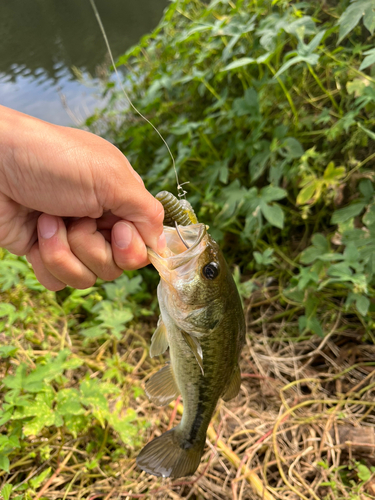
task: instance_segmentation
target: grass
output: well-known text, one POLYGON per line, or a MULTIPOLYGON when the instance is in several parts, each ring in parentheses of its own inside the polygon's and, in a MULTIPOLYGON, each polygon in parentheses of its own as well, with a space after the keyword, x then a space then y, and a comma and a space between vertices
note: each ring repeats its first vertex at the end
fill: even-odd
POLYGON ((79 500, 148 498, 235 499, 373 499, 375 489, 375 346, 362 341, 364 330, 353 316, 343 311, 326 319, 330 330, 324 338, 313 336, 301 339, 293 305, 282 306, 271 298, 279 290, 266 280, 245 302, 247 325, 247 342, 241 357, 242 384, 239 396, 229 403, 220 402, 208 432, 206 449, 200 466, 193 477, 171 481, 147 475, 136 467, 135 457, 144 444, 179 421, 182 406, 178 401, 166 408, 157 408, 149 402, 142 389, 144 383, 163 363, 162 359, 150 359, 148 353, 150 339, 158 317, 150 315, 129 323, 120 339, 113 335, 88 341, 79 330, 86 302, 90 303, 92 295, 104 293, 99 284, 75 309, 65 313, 62 305, 75 290, 63 293, 34 292, 24 286, 24 279, 21 275, 17 284, 2 293, 2 305, 17 300, 39 309, 40 313, 34 325, 27 318, 14 320, 12 325, 5 325, 2 344, 14 347, 7 358, 3 352, 2 379, 8 381, 2 389, 3 409, 16 384, 9 384, 9 379, 23 363, 28 374, 35 374, 40 366, 47 367, 48 387, 25 385, 19 397, 42 400, 51 388, 52 410, 61 412, 63 422, 46 423, 33 434, 26 431, 37 415, 20 415, 3 426, 3 436, 8 435, 9 468, 0 472, 3 498, 36 499, 75 499, 79 500), (77 390, 77 401, 64 400, 77 420, 83 420, 77 428, 72 426, 68 411, 63 412, 58 395, 69 389, 77 390), (50 370, 55 367, 62 347, 68 350, 65 368, 51 375, 50 370), (82 381, 93 381, 96 391, 82 393, 82 381), (131 410, 131 420, 120 427, 107 411, 126 420, 131 410), (10 498, 5 495, 11 484, 10 498), (101 401, 100 394, 105 394, 105 402, 101 401), (73 407, 79 401, 81 408, 73 407))

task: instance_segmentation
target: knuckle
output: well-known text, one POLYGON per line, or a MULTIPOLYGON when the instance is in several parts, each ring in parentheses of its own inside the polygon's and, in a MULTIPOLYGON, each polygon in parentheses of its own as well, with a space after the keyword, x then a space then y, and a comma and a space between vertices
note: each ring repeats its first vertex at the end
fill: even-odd
POLYGON ((43 263, 48 270, 65 268, 66 264, 67 256, 65 251, 49 251, 47 252, 42 252, 41 256, 43 263))

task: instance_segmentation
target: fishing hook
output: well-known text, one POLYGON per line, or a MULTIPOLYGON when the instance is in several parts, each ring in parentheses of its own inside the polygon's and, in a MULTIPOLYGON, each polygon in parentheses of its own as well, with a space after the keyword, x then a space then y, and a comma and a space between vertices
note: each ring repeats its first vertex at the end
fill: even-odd
POLYGON ((174 221, 175 227, 177 231, 178 235, 183 243, 186 247, 187 249, 191 248, 189 246, 184 239, 181 234, 179 230, 178 225, 176 221, 174 221))

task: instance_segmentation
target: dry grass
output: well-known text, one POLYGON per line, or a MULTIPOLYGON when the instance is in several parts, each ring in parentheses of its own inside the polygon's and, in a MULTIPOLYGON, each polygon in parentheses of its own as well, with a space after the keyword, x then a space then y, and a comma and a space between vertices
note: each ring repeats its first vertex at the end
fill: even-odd
MULTIPOLYGON (((27 482, 49 466, 53 473, 40 488, 35 499, 113 500, 138 498, 147 499, 190 499, 251 500, 256 498, 289 500, 306 499, 375 499, 375 479, 361 481, 358 475, 358 462, 375 466, 375 346, 360 342, 363 333, 354 318, 332 313, 325 326, 330 325, 330 333, 324 338, 298 339, 298 329, 294 323, 286 319, 289 306, 283 308, 267 297, 251 299, 261 305, 247 309, 248 335, 241 361, 243 381, 239 396, 229 404, 220 403, 208 432, 206 451, 195 477, 172 481, 153 477, 137 469, 134 458, 139 450, 129 450, 114 457, 114 449, 120 441, 108 427, 105 431, 105 439, 95 447, 95 453, 89 451, 89 445, 99 438, 90 429, 75 439, 58 431, 30 441, 27 455, 14 457, 10 474, 0 474, 7 483, 27 482), (40 460, 39 450, 49 444, 51 451, 49 459, 40 460), (96 465, 89 466, 95 456, 99 457, 96 465)), ((141 385, 160 365, 161 360, 150 360, 148 353, 149 336, 146 341, 139 331, 130 330, 119 344, 115 345, 108 341, 98 349, 86 349, 86 358, 82 353, 81 339, 73 337, 68 340, 86 362, 81 370, 89 370, 93 379, 104 372, 104 358, 117 349, 123 361, 135 367, 123 383, 123 393, 130 395, 133 385, 141 385)), ((146 417, 150 424, 144 440, 149 440, 176 424, 180 418, 181 404, 161 409, 154 407, 143 395, 135 399, 127 396, 140 417, 146 417)))

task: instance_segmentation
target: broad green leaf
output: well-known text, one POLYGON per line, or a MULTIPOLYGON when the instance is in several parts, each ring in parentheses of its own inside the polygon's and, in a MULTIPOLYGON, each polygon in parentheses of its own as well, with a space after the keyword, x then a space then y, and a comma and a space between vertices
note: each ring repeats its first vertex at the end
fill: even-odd
POLYGON ((14 357, 18 350, 18 348, 14 346, 10 345, 3 345, 5 346, 0 346, 0 356, 1 358, 14 357))
POLYGON ((300 256, 300 262, 304 264, 310 264, 320 257, 322 254, 321 250, 317 248, 312 246, 303 251, 300 256))
POLYGON ((80 402, 80 394, 76 389, 72 388, 62 389, 58 392, 56 397, 57 403, 56 410, 59 414, 63 415, 80 415, 85 413, 85 410, 82 406, 80 402))
POLYGON ((329 251, 329 244, 326 237, 323 234, 317 233, 312 236, 312 241, 313 245, 321 251, 321 253, 325 253, 329 251))
POLYGON ((98 317, 99 320, 102 321, 103 326, 117 331, 123 329, 124 325, 133 319, 133 314, 130 308, 125 309, 121 310, 118 309, 106 310, 101 311, 98 317))
POLYGON ((282 145, 284 155, 290 160, 299 158, 304 154, 304 150, 302 146, 298 140, 293 137, 286 137, 282 145))
POLYGON ((354 243, 352 242, 345 247, 344 254, 343 254, 346 261, 356 262, 359 260, 360 256, 359 252, 354 243))
POLYGON ((352 81, 347 83, 346 87, 349 94, 353 94, 357 97, 362 95, 363 91, 367 88, 366 81, 362 79, 357 78, 352 81))
POLYGON ((314 180, 305 186, 299 193, 296 200, 297 205, 303 205, 313 201, 314 196, 319 185, 319 184, 318 180, 314 180))
POLYGON ((284 215, 283 211, 281 207, 277 205, 270 205, 261 200, 260 206, 262 213, 268 222, 272 224, 272 225, 281 229, 284 227, 284 215))
POLYGON ((16 310, 15 306, 9 303, 0 303, 0 317, 9 316, 13 315, 14 314, 16 310))
POLYGON ((372 473, 371 471, 366 465, 362 464, 358 464, 357 467, 357 473, 358 477, 361 481, 365 482, 369 481, 372 475, 372 473))
POLYGON ((331 224, 340 224, 347 221, 352 218, 358 215, 362 212, 366 205, 365 203, 361 202, 357 202, 338 210, 333 213, 331 220, 331 224))
POLYGON ((11 484, 6 484, 1 490, 1 494, 3 498, 3 500, 8 500, 10 499, 10 495, 12 491, 13 487, 11 484))
POLYGON ((8 422, 11 418, 13 414, 13 407, 10 408, 5 411, 0 411, 0 426, 3 425, 8 422))
POLYGON ((370 201, 374 194, 374 188, 372 183, 370 179, 362 179, 359 184, 358 186, 360 191, 363 195, 366 201, 370 201))
MULTIPOLYGON (((222 191, 222 196, 223 204, 221 212, 218 214, 218 218, 230 218, 235 213, 237 208, 242 205, 245 201, 246 197, 250 192, 248 193, 245 187, 243 187, 238 179, 235 179, 229 186, 225 187, 222 191)), ((255 188, 255 197, 257 191, 255 188)))
POLYGON ((367 315, 370 304, 370 302, 368 298, 366 296, 362 295, 356 298, 356 307, 358 311, 362 316, 366 316, 367 315))
POLYGON ((261 199, 267 203, 273 201, 279 200, 284 198, 287 196, 287 192, 284 189, 270 185, 263 188, 261 189, 260 193, 261 199))
POLYGON ((232 62, 226 66, 221 70, 222 72, 227 71, 241 67, 246 66, 250 64, 258 62, 256 60, 250 57, 243 57, 232 62))
POLYGON ((292 22, 287 26, 285 27, 285 31, 296 36, 301 40, 303 40, 305 36, 314 34, 316 31, 316 26, 314 20, 309 16, 304 16, 292 22))
POLYGON ((138 275, 130 279, 126 274, 123 274, 113 282, 104 284, 103 287, 106 293, 107 298, 113 301, 125 301, 127 297, 133 295, 137 293, 141 290, 142 276, 138 275))
POLYGON ((8 472, 9 472, 9 470, 10 462, 8 457, 2 453, 0 453, 0 469, 5 471, 8 472))
POLYGON ((307 320, 307 327, 314 333, 320 337, 324 337, 324 333, 321 325, 317 317, 312 317, 307 320))
POLYGON ((336 167, 334 166, 334 162, 330 162, 326 168, 323 175, 324 180, 327 181, 331 182, 336 181, 340 179, 344 176, 346 171, 344 167, 336 167))
POLYGON ((372 34, 374 30, 374 18, 375 0, 352 0, 351 3, 343 13, 340 18, 338 22, 339 26, 339 36, 338 43, 352 31, 356 26, 359 22, 362 17, 365 16, 364 22, 366 26, 372 34))

